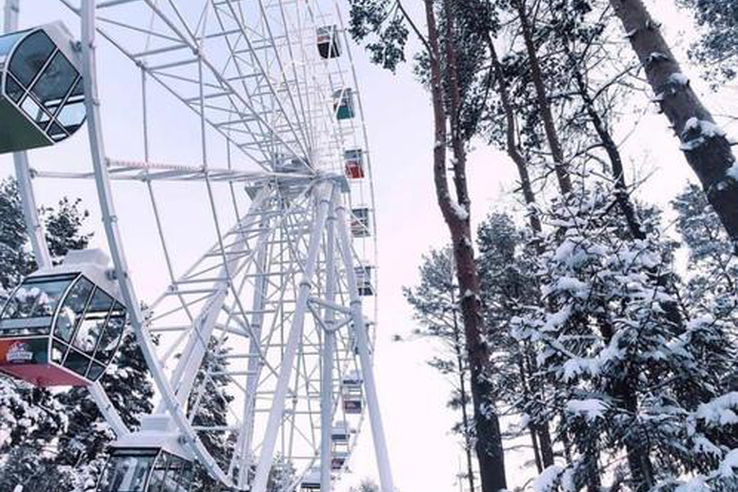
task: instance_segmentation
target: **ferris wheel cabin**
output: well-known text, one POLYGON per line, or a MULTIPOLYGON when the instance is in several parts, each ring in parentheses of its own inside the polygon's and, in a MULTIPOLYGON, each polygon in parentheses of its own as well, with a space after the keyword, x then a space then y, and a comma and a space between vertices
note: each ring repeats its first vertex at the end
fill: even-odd
POLYGON ((126 310, 120 299, 116 283, 110 279, 107 256, 100 250, 69 251, 61 265, 38 271, 28 277, 12 291, 0 314, 0 371, 39 386, 86 386, 100 378, 116 353, 126 322, 126 310))
POLYGON ((71 136, 83 125, 86 115, 80 57, 71 34, 62 23, 58 22, 36 28, 0 36, 0 137, 0 154, 53 145, 71 136))
POLYGON ((355 117, 355 110, 353 90, 350 88, 345 88, 334 92, 333 97, 334 104, 333 104, 336 117, 339 121, 351 119, 355 117))
POLYGON ((194 459, 191 453, 182 446, 180 438, 168 416, 158 415, 143 416, 140 430, 122 437, 113 444, 105 469, 98 483, 97 492, 213 492, 220 489, 213 480, 194 459))
POLYGON ((363 179, 365 175, 364 168, 363 151, 360 149, 351 149, 344 152, 345 173, 348 179, 354 180, 359 179, 363 179))
POLYGON ((305 475, 302 480, 300 487, 300 491, 311 491, 320 490, 321 486, 321 471, 319 467, 311 467, 305 475))
POLYGON ((370 214, 369 209, 365 207, 352 209, 352 214, 351 229, 354 237, 368 237, 371 235, 370 220, 370 214))
POLYGON ((330 26, 324 26, 317 29, 317 43, 320 56, 324 59, 330 59, 339 57, 341 54, 341 49, 340 40, 338 36, 338 31, 337 26, 334 25, 330 26))
POLYGON ((346 415, 357 415, 362 413, 363 409, 363 391, 362 389, 363 379, 359 371, 353 371, 352 372, 344 376, 342 382, 342 393, 343 409, 346 415))

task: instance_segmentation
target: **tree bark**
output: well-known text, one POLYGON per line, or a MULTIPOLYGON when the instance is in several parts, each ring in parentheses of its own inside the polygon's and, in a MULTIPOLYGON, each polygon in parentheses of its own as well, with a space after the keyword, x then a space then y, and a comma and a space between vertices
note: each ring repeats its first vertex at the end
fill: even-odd
POLYGON ((710 203, 716 212, 734 244, 734 249, 738 244, 738 173, 727 172, 736 162, 730 144, 724 133, 715 126, 713 117, 690 86, 670 48, 660 31, 659 26, 652 18, 641 0, 609 0, 616 16, 620 19, 630 43, 642 65, 662 111, 668 119, 681 142, 681 148, 689 164, 699 179, 710 203))
POLYGON ((512 0, 517 11, 521 23, 522 33, 528 56, 532 79, 536 94, 539 112, 544 126, 545 133, 554 162, 554 168, 561 193, 566 196, 571 190, 571 182, 568 168, 554 121, 542 72, 533 35, 533 31, 526 10, 524 0, 512 0))
POLYGON ((487 32, 486 37, 497 83, 497 91, 505 114, 506 126, 506 152, 516 166, 520 180, 522 193, 528 209, 527 213, 531 228, 537 235, 543 231, 537 209, 535 195, 532 188, 527 162, 519 150, 515 133, 515 116, 510 99, 507 80, 489 32, 487 32))
MULTIPOLYGON (((538 473, 542 472, 544 468, 539 443, 538 428, 532 421, 527 425, 530 435, 535 462, 538 473)), ((519 371, 521 380, 521 388, 523 392, 524 401, 530 401, 531 397, 531 392, 529 382, 529 372, 527 369, 525 361, 526 356, 525 352, 523 352, 518 362, 519 371)), ((522 346, 520 350, 525 351, 526 347, 522 346)))
POLYGON ((589 92, 589 87, 581 70, 579 62, 565 44, 564 49, 571 65, 572 73, 585 109, 592 125, 597 134, 610 162, 610 170, 614 180, 617 204, 626 221, 631 237, 640 240, 646 239, 646 234, 630 198, 625 178, 623 161, 617 145, 609 131, 603 119, 595 107, 595 102, 589 92))
MULTIPOLYGON (((447 39, 445 48, 449 74, 451 99, 448 114, 452 128, 452 147, 454 152, 453 177, 456 189, 457 204, 451 196, 446 175, 446 116, 440 59, 441 55, 433 0, 424 0, 427 21, 432 97, 434 115, 435 137, 433 173, 438 204, 451 235, 461 297, 460 303, 465 333, 476 436, 476 450, 479 463, 482 492, 495 492, 507 488, 500 425, 491 397, 493 388, 487 374, 490 357, 489 348, 485 340, 478 280, 474 258, 469 211, 470 202, 465 178, 466 154, 458 132, 457 123, 460 96, 456 79, 452 39, 447 39)), ((451 12, 447 0, 443 4, 447 15, 451 12)))
MULTIPOLYGON (((476 492, 472 453, 473 451, 473 439, 470 433, 471 429, 471 422, 468 413, 468 409, 469 399, 467 387, 467 365, 464 360, 463 343, 456 310, 453 311, 453 325, 454 347, 457 365, 457 369, 459 380, 459 393, 462 418, 465 458, 467 470, 467 480, 469 484, 470 492, 476 492)), ((456 305, 458 301, 452 287, 451 292, 452 305, 456 305)))
MULTIPOLYGON (((521 190, 528 209, 529 224, 534 234, 540 235, 543 230, 537 208, 535 196, 528 171, 528 163, 519 151, 515 134, 515 115, 510 98, 508 85, 506 77, 490 35, 486 32, 486 37, 491 59, 497 82, 497 91, 505 114, 506 124, 506 151, 517 167, 521 185, 521 190)), ((537 463, 541 463, 542 467, 545 468, 554 464, 554 456, 549 427, 547 423, 541 424, 532 424, 532 432, 536 433, 532 437, 537 463)), ((541 244, 537 240, 536 248, 542 252, 541 244)))

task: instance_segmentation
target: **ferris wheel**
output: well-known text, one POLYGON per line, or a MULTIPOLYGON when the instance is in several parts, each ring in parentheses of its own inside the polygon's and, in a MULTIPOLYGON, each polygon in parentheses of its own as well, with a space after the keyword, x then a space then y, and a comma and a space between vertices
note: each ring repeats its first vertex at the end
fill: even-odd
POLYGON ((382 492, 394 492, 372 365, 376 309, 376 234, 370 156, 356 76, 339 5, 332 0, 35 0, 24 8, 41 9, 41 3, 62 5, 79 23, 79 27, 56 22, 19 29, 20 0, 5 0, 5 35, 0 38, 0 120, 0 153, 12 153, 29 236, 40 268, 17 287, 0 313, 0 371, 42 386, 86 386, 117 437, 98 488, 99 492, 211 490, 210 486, 266 492, 274 465, 281 459, 296 471, 280 490, 329 490, 348 465, 365 414, 370 421, 382 492), (105 232, 104 248, 70 252, 59 266, 52 263, 38 214, 34 190, 45 183, 87 183, 95 189, 105 232), (127 428, 99 381, 114 357, 126 323, 133 328, 156 389, 156 410, 135 430, 127 428), (131 99, 121 154, 105 151, 113 138, 103 123, 117 116, 108 110, 99 71, 103 50, 117 52, 116 76, 137 81, 116 97, 131 99), (90 157, 83 167, 36 161, 32 148, 83 144, 90 157), (218 404, 228 416, 217 422, 201 418, 201 409, 218 404))

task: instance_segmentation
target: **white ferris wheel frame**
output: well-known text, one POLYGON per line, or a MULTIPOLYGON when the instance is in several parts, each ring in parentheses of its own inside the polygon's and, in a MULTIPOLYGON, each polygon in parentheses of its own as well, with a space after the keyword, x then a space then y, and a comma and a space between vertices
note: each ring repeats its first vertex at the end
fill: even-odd
MULTIPOLYGON (((394 488, 373 370, 373 360, 355 274, 351 235, 345 206, 339 196, 340 179, 335 174, 303 176, 317 207, 294 314, 259 460, 251 490, 257 492, 265 492, 272 462, 277 433, 282 422, 290 376, 300 338, 301 325, 312 301, 322 306, 324 314, 322 324, 325 329, 322 350, 320 415, 321 421, 320 459, 321 465, 321 492, 331 491, 331 436, 334 406, 332 384, 333 355, 337 313, 344 313, 353 324, 381 486, 382 492, 394 492, 394 488), (328 267, 328 287, 322 300, 310 295, 318 253, 325 234, 325 261, 343 264, 350 300, 348 307, 335 302, 336 267, 328 267)), ((126 171, 148 171, 155 167, 149 163, 120 163, 108 158, 105 151, 97 83, 96 53, 99 28, 96 23, 96 10, 139 1, 156 10, 151 0, 81 0, 80 14, 82 39, 79 46, 82 56, 88 134, 94 172, 82 177, 94 178, 108 244, 121 292, 128 309, 130 319, 153 379, 163 399, 159 409, 168 413, 177 426, 187 446, 210 474, 227 486, 235 486, 229 474, 223 471, 204 446, 188 419, 175 389, 160 367, 130 275, 113 202, 111 179, 126 179, 126 171), (110 168, 117 165, 116 175, 111 177, 110 168)), ((27 230, 39 267, 51 266, 51 262, 43 228, 38 216, 32 181, 33 176, 27 152, 19 152, 12 155, 27 230)), ((208 170, 206 155, 201 173, 164 166, 166 175, 173 179, 203 179, 209 184, 209 180, 258 181, 268 177, 281 177, 276 173, 241 173, 222 170, 208 170)), ((91 395, 108 423, 119 437, 130 432, 98 381, 89 387, 91 395)), ((207 123, 204 110, 206 97, 202 71, 208 61, 196 46, 191 46, 200 72, 200 117, 203 128, 207 123)), ((5 33, 18 30, 19 0, 5 0, 5 33)), ((239 103, 247 110, 240 113, 244 120, 251 115, 260 126, 270 124, 242 97, 239 103)), ((292 149, 300 140, 291 141, 277 135, 285 149, 292 149)), ((242 150, 264 168, 266 162, 250 150, 242 150)), ((349 47, 346 45, 354 83, 356 75, 349 47)), ((141 64, 143 85, 148 73, 146 65, 141 64)), ((191 380, 197 367, 186 376, 179 375, 191 380)), ((366 130, 362 121, 361 130, 366 142, 366 130)), ((240 0, 223 0, 230 6, 240 0)), ((297 131, 290 122, 286 121, 291 132, 297 131)), ((60 1, 72 9, 68 0, 60 1)), ((357 98, 361 115, 361 99, 357 98)))

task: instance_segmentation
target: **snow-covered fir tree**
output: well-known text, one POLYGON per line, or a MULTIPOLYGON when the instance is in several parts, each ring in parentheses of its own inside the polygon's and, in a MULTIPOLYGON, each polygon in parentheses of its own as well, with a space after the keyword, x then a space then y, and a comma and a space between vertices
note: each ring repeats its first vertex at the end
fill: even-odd
MULTIPOLYGON (((187 413, 194 425, 207 427, 216 426, 226 426, 228 422, 228 408, 234 397, 229 393, 228 386, 231 380, 227 374, 228 362, 227 355, 229 350, 224 347, 226 339, 219 341, 210 340, 209 348, 198 371, 188 402, 187 413)), ((228 431, 209 431, 200 435, 203 444, 222 467, 227 467, 230 459, 230 450, 233 446, 234 436, 228 431)))

